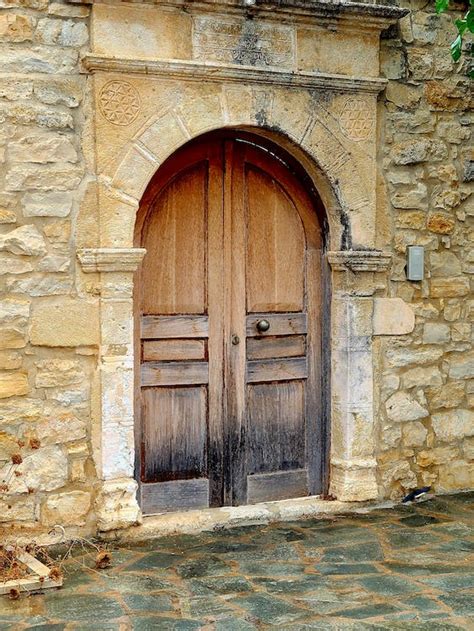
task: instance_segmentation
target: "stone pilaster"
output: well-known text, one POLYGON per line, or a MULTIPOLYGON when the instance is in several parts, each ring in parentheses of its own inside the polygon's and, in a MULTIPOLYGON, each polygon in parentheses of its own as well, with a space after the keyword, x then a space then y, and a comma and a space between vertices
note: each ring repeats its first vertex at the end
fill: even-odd
POLYGON ((101 284, 100 313, 101 333, 98 368, 97 417, 94 422, 93 434, 94 456, 100 482, 96 503, 96 510, 100 531, 126 527, 140 521, 141 517, 136 497, 137 484, 134 477, 134 365, 133 310, 133 275, 144 255, 146 250, 135 248, 96 248, 79 250, 78 257, 84 273, 100 273, 101 284))
POLYGON ((387 271, 391 257, 385 253, 372 251, 342 251, 328 253, 328 259, 333 271, 332 333, 332 389, 331 414, 332 418, 331 447, 330 492, 342 501, 361 501, 378 498, 378 490, 376 477, 374 397, 373 348, 372 340, 373 330, 374 296, 376 289, 382 289, 385 283, 383 273, 387 271))

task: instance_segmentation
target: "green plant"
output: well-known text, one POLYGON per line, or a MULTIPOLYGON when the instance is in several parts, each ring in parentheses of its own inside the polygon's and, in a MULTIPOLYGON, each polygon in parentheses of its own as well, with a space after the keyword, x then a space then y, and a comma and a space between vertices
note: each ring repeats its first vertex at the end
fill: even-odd
MULTIPOLYGON (((474 33, 474 0, 469 0, 469 7, 463 18, 459 18, 454 21, 457 31, 457 36, 450 45, 452 59, 456 62, 461 58, 462 53, 463 39, 466 33, 474 33)), ((449 9, 450 0, 435 0, 436 11, 439 15, 449 9)), ((474 77, 474 70, 471 66, 469 73, 472 79, 474 77)), ((470 49, 471 59, 474 55, 474 48, 471 42, 471 51, 470 49)))

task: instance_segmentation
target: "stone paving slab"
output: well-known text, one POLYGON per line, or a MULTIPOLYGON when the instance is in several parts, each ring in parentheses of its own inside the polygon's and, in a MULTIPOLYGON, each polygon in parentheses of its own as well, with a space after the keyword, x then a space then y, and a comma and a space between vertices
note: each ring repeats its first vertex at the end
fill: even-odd
POLYGON ((375 511, 369 514, 344 516, 321 520, 313 519, 191 535, 179 535, 114 547, 112 567, 102 571, 93 570, 93 557, 85 553, 77 554, 64 563, 65 577, 64 588, 11 601, 4 596, 0 601, 0 630, 97 631, 199 630, 206 631, 242 631, 280 629, 286 631, 366 629, 372 630, 401 629, 427 631, 474 630, 474 492, 431 499, 420 504, 375 511))

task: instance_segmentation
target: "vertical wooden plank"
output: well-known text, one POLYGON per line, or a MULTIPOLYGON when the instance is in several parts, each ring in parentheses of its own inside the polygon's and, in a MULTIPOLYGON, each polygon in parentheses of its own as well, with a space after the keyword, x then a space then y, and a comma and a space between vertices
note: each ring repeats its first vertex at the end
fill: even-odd
POLYGON ((209 172, 207 185, 208 221, 208 261, 207 276, 209 327, 208 353, 209 369, 209 403, 208 416, 209 438, 209 500, 210 506, 222 506, 224 499, 224 383, 224 311, 223 307, 224 285, 224 255, 223 246, 224 236, 223 213, 224 183, 224 159, 222 142, 216 142, 208 145, 209 172))
POLYGON ((245 334, 246 314, 245 304, 246 288, 245 270, 247 233, 246 226, 246 195, 244 179, 244 149, 241 144, 229 141, 225 145, 224 243, 224 272, 226 280, 225 303, 225 336, 224 341, 226 368, 225 388, 226 387, 228 433, 229 439, 230 477, 227 487, 227 501, 233 505, 246 504, 247 494, 245 433, 246 427, 246 406, 245 383, 246 361, 246 338, 245 334), (233 345, 232 340, 240 342, 233 345))

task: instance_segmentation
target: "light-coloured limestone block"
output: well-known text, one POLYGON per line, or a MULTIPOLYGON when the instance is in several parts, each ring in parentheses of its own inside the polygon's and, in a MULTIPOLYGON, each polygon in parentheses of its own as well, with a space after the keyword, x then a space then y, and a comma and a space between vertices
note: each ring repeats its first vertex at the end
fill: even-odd
POLYGON ((28 193, 23 198, 23 214, 27 217, 67 217, 71 211, 73 199, 71 193, 67 192, 53 192, 49 193, 28 193))
POLYGON ((22 348, 26 345, 27 339, 27 328, 30 309, 30 301, 19 298, 4 298, 0 303, 0 349, 22 348))
POLYGON ((15 470, 21 475, 14 476, 9 484, 9 494, 28 493, 32 491, 49 491, 57 489, 65 485, 67 481, 68 474, 67 467, 67 457, 63 448, 55 445, 51 445, 39 449, 24 457, 22 463, 15 466, 15 470))
POLYGON ((13 351, 0 351, 0 370, 8 370, 17 369, 21 367, 22 363, 22 356, 20 353, 13 351))
POLYGON ((474 485, 474 463, 470 463, 463 460, 458 460, 447 464, 439 466, 439 476, 438 487, 445 491, 449 491, 467 489, 471 489, 474 485))
POLYGON ((465 409, 455 409, 444 412, 433 414, 431 418, 433 429, 438 439, 443 442, 455 441, 461 438, 474 435, 474 411, 465 409))
POLYGON ((437 347, 427 347, 419 349, 401 348, 389 349, 386 354, 389 366, 394 367, 401 367, 415 364, 420 365, 429 364, 433 363, 443 356, 443 350, 437 347))
POLYGON ((9 210, 5 208, 0 208, 0 225, 3 224, 9 224, 16 223, 17 219, 16 214, 12 211, 9 210))
POLYGON ((378 489, 375 472, 375 463, 362 459, 346 462, 331 463, 330 488, 330 493, 334 495, 339 501, 346 502, 360 502, 378 498, 378 489))
POLYGON ((72 491, 66 493, 50 495, 47 499, 41 511, 41 520, 45 525, 52 526, 57 524, 63 526, 76 526, 85 524, 86 518, 91 506, 91 493, 82 491, 72 491))
POLYGON ((399 298, 375 298, 374 303, 373 329, 374 335, 399 335, 411 333, 415 325, 415 316, 411 307, 403 300, 399 298))
POLYGON ((459 356, 454 356, 450 359, 449 364, 449 377, 453 379, 466 379, 474 377, 474 353, 467 353, 459 356))
POLYGON ((36 510, 36 503, 34 497, 27 497, 29 498, 24 498, 12 500, 11 499, 5 500, 0 500, 0 523, 31 522, 35 522, 37 517, 36 510))
POLYGON ((423 328, 423 344, 445 344, 449 341, 451 336, 450 331, 450 327, 443 323, 426 323, 423 328))
POLYGON ((429 366, 425 367, 417 367, 407 370, 402 377, 402 382, 403 388, 408 389, 415 387, 426 386, 430 386, 434 387, 441 386, 443 383, 442 375, 438 367, 434 366, 429 366))
POLYGON ((428 432, 422 423, 417 421, 413 422, 404 423, 402 427, 403 441, 406 446, 411 447, 420 447, 424 445, 428 432))
POLYGON ((7 371, 9 372, 2 371, 0 374, 0 399, 29 394, 30 388, 28 381, 28 375, 26 372, 18 371, 7 371))
POLYGON ((43 237, 34 225, 26 225, 15 229, 7 233, 0 235, 0 251, 6 251, 15 254, 29 256, 38 256, 46 254, 46 245, 43 237))
POLYGON ((78 157, 77 152, 70 139, 66 136, 50 132, 36 132, 23 137, 19 140, 10 144, 9 149, 9 158, 14 162, 46 163, 63 162, 77 162, 78 157))
POLYGON ((47 416, 37 421, 31 431, 32 436, 40 441, 41 445, 60 444, 66 443, 83 439, 87 436, 87 429, 86 422, 70 412, 54 410, 47 416))
POLYGON ((447 464, 459 457, 458 451, 455 447, 451 447, 437 447, 420 451, 416 456, 416 462, 418 466, 423 468, 430 467, 434 465, 447 464))
POLYGON ((465 395, 465 382, 460 381, 458 382, 450 382, 439 388, 433 389, 433 395, 430 400, 430 408, 432 409, 457 407, 461 405, 465 395))
POLYGON ((80 362, 75 360, 59 359, 54 359, 50 360, 43 360, 36 362, 36 375, 35 384, 37 388, 46 388, 59 387, 68 385, 81 383, 84 378, 84 374, 82 370, 80 362))
POLYGON ((394 394, 387 400, 386 405, 387 414, 390 419, 394 421, 412 421, 429 416, 429 412, 407 393, 403 392, 398 392, 394 394))
POLYGON ((430 281, 430 296, 434 298, 447 298, 452 297, 465 296, 470 293, 470 285, 469 278, 465 277, 457 277, 453 278, 435 278, 430 281))
POLYGON ((99 341, 99 323, 98 302, 68 298, 61 299, 61 300, 38 302, 33 305, 31 320, 31 343, 36 346, 62 347, 96 345, 99 341))

